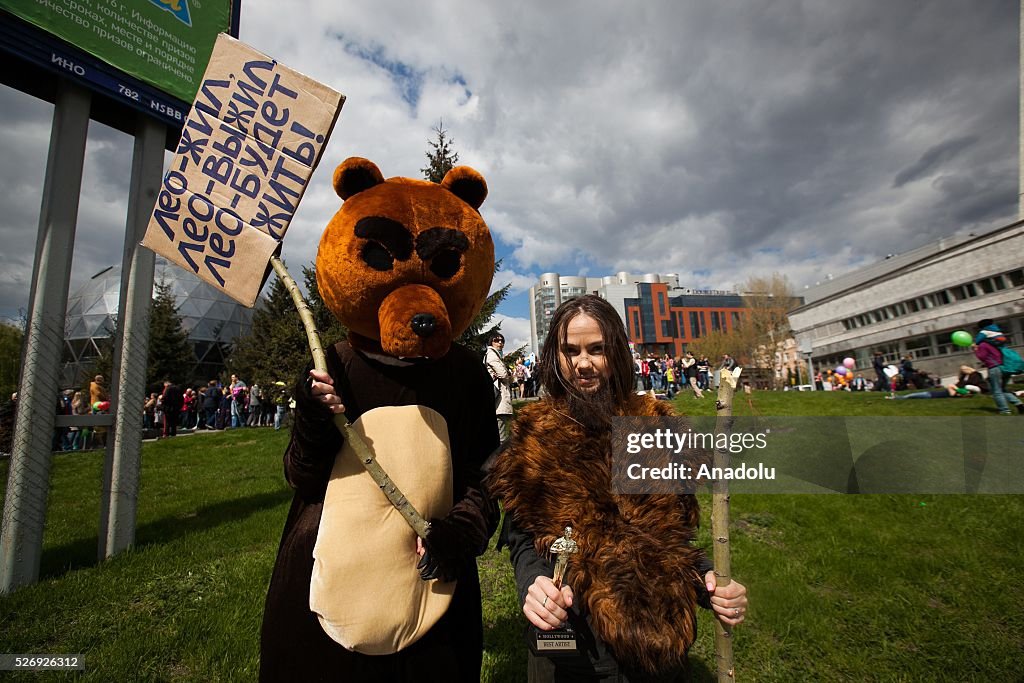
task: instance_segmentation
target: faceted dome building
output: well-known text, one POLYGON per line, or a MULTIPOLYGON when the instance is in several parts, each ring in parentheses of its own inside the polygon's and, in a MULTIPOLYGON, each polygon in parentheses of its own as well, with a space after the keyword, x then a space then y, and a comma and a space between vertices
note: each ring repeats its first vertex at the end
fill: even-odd
MULTIPOLYGON (((167 262, 164 258, 156 256, 154 283, 169 284, 195 355, 195 364, 190 376, 198 380, 217 378, 224 369, 225 357, 233 340, 251 329, 253 312, 215 288, 203 282, 194 274, 167 262)), ((76 386, 101 354, 101 348, 115 333, 121 283, 121 266, 110 266, 93 276, 69 297, 66 318, 64 353, 63 386, 76 386)))

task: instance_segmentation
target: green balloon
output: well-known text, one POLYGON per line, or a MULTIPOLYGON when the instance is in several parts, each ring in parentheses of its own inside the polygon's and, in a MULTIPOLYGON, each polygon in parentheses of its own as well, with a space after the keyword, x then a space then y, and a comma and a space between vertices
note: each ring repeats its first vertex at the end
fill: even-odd
POLYGON ((951 338, 953 344, 959 347, 969 347, 972 343, 972 337, 968 332, 961 330, 952 333, 951 338))

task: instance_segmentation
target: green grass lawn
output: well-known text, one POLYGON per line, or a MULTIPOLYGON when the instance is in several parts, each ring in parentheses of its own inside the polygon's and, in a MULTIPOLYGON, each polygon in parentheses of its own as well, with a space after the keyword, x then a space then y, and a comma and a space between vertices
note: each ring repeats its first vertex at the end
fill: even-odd
MULTIPOLYGON (((1015 495, 739 495, 732 497, 733 574, 751 590, 749 621, 735 632, 738 681, 956 681, 1019 680, 1024 666, 1024 609, 1018 586, 1024 571, 1024 497, 1015 495)), ((87 669, 82 680, 253 681, 258 669, 258 635, 264 597, 290 498, 280 467, 287 433, 261 429, 186 436, 144 445, 136 548, 100 565, 95 562, 103 455, 96 452, 54 456, 40 583, 0 598, 0 653, 85 653, 87 669)), ((761 392, 736 398, 737 415, 993 415, 989 398, 888 402, 878 394, 761 392)), ((506 555, 490 549, 479 562, 484 593, 485 681, 525 681, 521 616, 506 555)), ((699 639, 691 654, 697 680, 710 680, 714 665, 711 619, 701 614, 699 639)), ((681 396, 677 403, 689 414, 713 414, 713 400, 681 396)), ((700 496, 705 511, 700 543, 708 548, 709 496, 700 496)), ((6 461, 0 472, 6 484, 6 461)))

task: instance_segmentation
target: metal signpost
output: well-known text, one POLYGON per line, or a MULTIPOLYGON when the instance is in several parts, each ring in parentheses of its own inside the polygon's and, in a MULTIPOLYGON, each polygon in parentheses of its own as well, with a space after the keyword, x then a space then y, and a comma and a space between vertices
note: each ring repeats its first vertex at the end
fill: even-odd
POLYGON ((38 580, 49 483, 52 437, 55 424, 113 426, 108 435, 98 553, 102 560, 130 547, 134 541, 141 442, 140 407, 144 396, 149 306, 153 284, 154 254, 138 246, 160 185, 165 141, 176 141, 218 35, 223 31, 238 35, 239 0, 177 0, 171 4, 153 0, 128 5, 117 0, 0 0, 0 49, 12 64, 0 76, 4 83, 55 103, 54 120, 42 202, 13 448, 0 535, 0 592, 7 592, 38 580), (66 308, 88 121, 91 117, 136 136, 126 230, 109 416, 55 417, 66 308))

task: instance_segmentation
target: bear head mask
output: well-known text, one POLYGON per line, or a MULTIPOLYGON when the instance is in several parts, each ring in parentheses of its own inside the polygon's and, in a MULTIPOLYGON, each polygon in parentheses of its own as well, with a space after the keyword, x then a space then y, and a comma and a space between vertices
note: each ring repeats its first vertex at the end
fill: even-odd
POLYGON ((332 184, 344 203, 325 229, 320 242, 316 262, 317 283, 325 306, 350 330, 350 341, 357 347, 375 351, 377 344, 385 354, 405 358, 438 358, 446 354, 452 342, 467 329, 487 297, 494 271, 494 246, 488 228, 478 211, 487 194, 486 180, 476 171, 466 166, 451 168, 440 184, 400 177, 385 179, 374 162, 360 158, 348 158, 335 171, 332 184))

